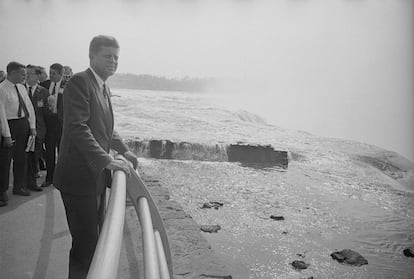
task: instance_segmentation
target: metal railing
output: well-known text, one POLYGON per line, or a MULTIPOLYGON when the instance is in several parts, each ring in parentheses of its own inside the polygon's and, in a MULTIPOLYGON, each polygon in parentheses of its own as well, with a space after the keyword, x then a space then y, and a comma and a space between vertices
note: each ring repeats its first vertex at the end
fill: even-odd
POLYGON ((105 218, 91 265, 87 277, 89 279, 112 279, 117 278, 117 274, 122 243, 125 212, 126 191, 131 200, 138 215, 141 226, 144 261, 144 279, 168 279, 173 278, 172 260, 167 236, 162 219, 156 206, 150 194, 143 181, 137 172, 131 168, 131 175, 127 177, 123 171, 116 171, 113 178, 109 201, 105 218))

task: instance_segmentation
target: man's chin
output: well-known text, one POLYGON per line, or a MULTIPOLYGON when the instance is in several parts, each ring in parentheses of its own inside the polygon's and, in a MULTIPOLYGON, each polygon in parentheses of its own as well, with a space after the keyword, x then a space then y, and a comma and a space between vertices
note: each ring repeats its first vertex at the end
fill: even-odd
POLYGON ((114 75, 116 71, 117 70, 109 70, 108 69, 107 74, 108 77, 114 75))

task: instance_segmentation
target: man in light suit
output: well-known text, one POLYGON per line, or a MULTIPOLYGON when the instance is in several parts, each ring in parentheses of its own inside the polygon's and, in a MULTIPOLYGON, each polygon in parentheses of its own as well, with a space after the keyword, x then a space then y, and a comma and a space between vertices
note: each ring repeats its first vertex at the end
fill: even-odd
POLYGON ((59 149, 60 139, 61 141, 62 127, 61 123, 59 120, 57 106, 58 100, 61 96, 63 92, 63 86, 64 86, 62 78, 63 74, 63 67, 60 63, 55 63, 50 66, 50 79, 39 84, 49 90, 48 105, 48 112, 45 116, 46 130, 45 139, 46 161, 46 169, 47 169, 45 181, 40 185, 43 187, 48 187, 52 184, 56 161, 56 153, 59 149))
POLYGON ((114 37, 100 35, 93 38, 89 49, 90 67, 86 71, 75 74, 66 85, 63 95, 63 132, 58 160, 55 171, 53 185, 60 190, 66 213, 69 229, 72 236, 72 246, 69 259, 69 278, 86 278, 98 239, 100 223, 99 214, 104 204, 105 190, 111 183, 111 170, 121 170, 129 174, 129 165, 124 161, 115 159, 109 154, 110 148, 125 156, 137 168, 138 162, 137 157, 130 151, 114 129, 113 112, 106 82, 107 78, 115 73, 118 64, 119 44, 114 37))

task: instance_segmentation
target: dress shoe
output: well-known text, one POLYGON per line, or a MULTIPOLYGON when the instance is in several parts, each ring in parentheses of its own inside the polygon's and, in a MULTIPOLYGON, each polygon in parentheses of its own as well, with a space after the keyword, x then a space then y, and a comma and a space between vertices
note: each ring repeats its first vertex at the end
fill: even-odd
POLYGON ((7 201, 1 201, 0 199, 0 207, 3 207, 8 205, 7 201))
POLYGON ((31 185, 33 186, 28 186, 28 189, 32 191, 36 191, 39 192, 43 191, 43 189, 37 185, 31 185))
POLYGON ((3 192, 5 193, 0 194, 0 201, 8 202, 7 201, 9 200, 7 192, 3 192))
POLYGON ((22 189, 14 189, 13 192, 14 195, 29 196, 31 195, 29 191, 25 189, 21 188, 22 189))
POLYGON ((53 184, 51 181, 46 181, 48 180, 44 181, 41 185, 41 187, 47 187, 53 184))

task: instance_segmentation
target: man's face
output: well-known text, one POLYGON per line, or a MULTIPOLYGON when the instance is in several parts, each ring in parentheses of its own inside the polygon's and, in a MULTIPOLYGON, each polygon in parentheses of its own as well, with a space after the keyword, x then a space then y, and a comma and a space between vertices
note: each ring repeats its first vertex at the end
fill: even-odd
POLYGON ((12 72, 10 76, 10 81, 14 83, 15 84, 19 83, 24 84, 26 77, 26 69, 24 68, 20 68, 20 69, 13 71, 12 72))
POLYGON ((50 68, 49 77, 50 75, 50 80, 53 82, 59 82, 61 80, 62 76, 63 75, 59 73, 56 69, 50 68))
POLYGON ((46 71, 43 69, 41 69, 41 74, 39 78, 40 81, 44 81, 48 79, 48 77, 46 71))
POLYGON ((4 71, 0 71, 0 82, 4 81, 6 79, 6 75, 4 71))
POLYGON ((91 53, 91 66, 98 75, 105 81, 108 77, 113 75, 117 69, 119 53, 119 48, 109 47, 101 47, 97 53, 91 53))
POLYGON ((31 86, 36 84, 37 83, 39 79, 39 75, 37 74, 35 69, 31 68, 27 68, 26 73, 26 83, 31 86))

